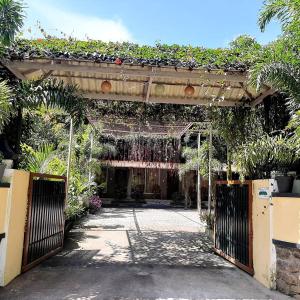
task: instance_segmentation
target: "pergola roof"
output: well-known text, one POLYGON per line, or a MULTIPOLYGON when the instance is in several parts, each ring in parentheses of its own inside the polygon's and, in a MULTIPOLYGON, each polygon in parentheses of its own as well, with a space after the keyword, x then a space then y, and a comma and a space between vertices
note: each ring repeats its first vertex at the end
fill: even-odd
MULTIPOLYGON (((158 137, 172 137, 179 138, 188 130, 192 127, 194 123, 190 122, 176 122, 175 124, 169 123, 168 124, 161 122, 150 121, 144 122, 139 122, 135 119, 120 120, 116 120, 102 119, 101 122, 102 127, 100 132, 104 135, 109 135, 117 137, 122 137, 130 135, 143 136, 147 137, 151 136, 158 137)), ((98 124, 98 120, 94 118, 89 117, 89 122, 94 125, 98 124)))
POLYGON ((274 93, 272 89, 265 87, 262 91, 258 93, 252 88, 247 85, 248 73, 234 70, 226 71, 218 69, 210 70, 203 68, 192 69, 169 66, 157 67, 157 66, 126 64, 118 65, 114 63, 108 63, 85 60, 71 59, 30 58, 16 61, 8 60, 2 63, 21 80, 52 77, 62 80, 66 83, 77 85, 85 98, 99 100, 134 101, 141 102, 201 105, 232 106, 241 105, 250 106, 254 106, 261 102, 265 97, 274 93), (108 94, 101 91, 101 83, 106 80, 110 81, 112 88, 108 94), (189 84, 195 88, 195 92, 193 96, 185 96, 184 89, 189 84), (163 85, 163 89, 155 88, 159 85, 163 85))

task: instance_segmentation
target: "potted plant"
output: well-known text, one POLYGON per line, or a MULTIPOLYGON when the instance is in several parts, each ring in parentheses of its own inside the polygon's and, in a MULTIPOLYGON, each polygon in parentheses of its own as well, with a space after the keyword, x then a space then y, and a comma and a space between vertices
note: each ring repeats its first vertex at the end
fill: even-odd
POLYGON ((267 179, 271 177, 271 173, 276 173, 275 178, 277 182, 279 193, 287 193, 292 191, 293 177, 287 175, 288 171, 292 170, 297 159, 299 159, 292 140, 288 137, 284 137, 281 135, 274 136, 264 135, 256 139, 248 141, 240 146, 234 158, 242 180, 247 176, 251 179, 267 179))
POLYGON ((294 177, 287 174, 292 168, 297 159, 295 148, 293 144, 290 139, 279 136, 280 137, 276 138, 273 150, 276 169, 279 173, 275 177, 276 182, 277 180, 278 190, 281 193, 288 193, 292 192, 294 177))
POLYGON ((4 156, 3 155, 1 151, 0 154, 0 183, 3 177, 6 166, 7 165, 3 163, 4 156))

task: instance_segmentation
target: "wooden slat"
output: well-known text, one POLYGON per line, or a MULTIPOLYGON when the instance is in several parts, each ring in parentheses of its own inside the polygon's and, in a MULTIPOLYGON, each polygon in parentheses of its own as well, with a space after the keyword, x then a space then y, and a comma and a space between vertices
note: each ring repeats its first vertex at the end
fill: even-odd
POLYGON ((253 101, 251 103, 251 107, 254 107, 261 103, 265 98, 271 95, 276 93, 276 91, 270 88, 269 90, 268 88, 268 90, 264 92, 253 101))

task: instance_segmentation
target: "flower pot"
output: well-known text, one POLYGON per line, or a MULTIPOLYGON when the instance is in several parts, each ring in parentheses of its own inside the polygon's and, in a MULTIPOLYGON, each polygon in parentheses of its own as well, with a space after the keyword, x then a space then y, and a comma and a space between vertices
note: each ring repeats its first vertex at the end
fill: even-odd
POLYGON ((0 166, 0 183, 3 177, 6 166, 6 165, 1 163, 0 166))
POLYGON ((300 195, 300 179, 295 179, 293 183, 293 187, 292 192, 295 193, 299 193, 300 195))
POLYGON ((292 191, 293 185, 293 177, 289 176, 278 176, 275 178, 277 182, 278 188, 279 193, 290 193, 292 191))

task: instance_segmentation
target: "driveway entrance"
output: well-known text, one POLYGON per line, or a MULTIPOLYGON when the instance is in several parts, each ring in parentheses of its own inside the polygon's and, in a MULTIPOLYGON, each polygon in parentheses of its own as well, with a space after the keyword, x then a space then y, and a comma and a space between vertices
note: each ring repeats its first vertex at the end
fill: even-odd
POLYGON ((199 299, 220 298, 287 299, 289 298, 264 288, 250 276, 235 267, 211 251, 211 242, 204 232, 204 225, 200 222, 196 211, 191 211, 175 209, 153 209, 129 208, 120 209, 106 208, 98 215, 90 215, 79 225, 70 232, 63 251, 32 270, 19 277, 7 287, 0 290, 0 299, 141 299, 199 299))

